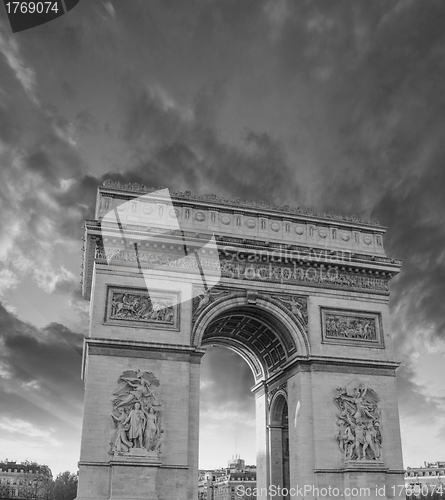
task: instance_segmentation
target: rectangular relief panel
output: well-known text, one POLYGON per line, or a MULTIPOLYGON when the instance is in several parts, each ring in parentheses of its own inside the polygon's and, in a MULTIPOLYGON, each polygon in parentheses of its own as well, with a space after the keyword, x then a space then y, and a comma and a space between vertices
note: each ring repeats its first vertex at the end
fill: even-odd
POLYGON ((107 285, 107 288, 104 321, 104 325, 110 325, 143 328, 155 328, 173 330, 179 331, 180 299, 180 292, 151 289, 150 290, 137 288, 107 285))
POLYGON ((384 348, 384 344, 381 314, 376 312, 372 312, 348 310, 325 308, 321 307, 322 337, 322 342, 328 344, 337 344, 363 347, 384 348))

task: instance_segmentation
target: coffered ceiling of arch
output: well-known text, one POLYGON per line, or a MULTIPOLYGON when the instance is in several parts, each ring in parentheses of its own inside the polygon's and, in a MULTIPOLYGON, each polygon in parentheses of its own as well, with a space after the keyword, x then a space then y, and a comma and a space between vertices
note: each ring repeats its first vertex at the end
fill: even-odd
POLYGON ((228 313, 214 319, 207 328, 202 340, 202 344, 207 345, 222 339, 234 340, 243 345, 257 357, 268 371, 272 371, 288 358, 288 355, 297 349, 293 344, 290 349, 286 346, 276 328, 272 327, 268 321, 248 313, 239 311, 228 313))

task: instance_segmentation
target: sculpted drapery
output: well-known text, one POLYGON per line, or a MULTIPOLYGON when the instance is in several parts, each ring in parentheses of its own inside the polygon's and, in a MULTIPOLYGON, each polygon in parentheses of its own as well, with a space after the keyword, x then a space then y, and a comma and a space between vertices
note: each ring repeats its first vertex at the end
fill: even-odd
POLYGON ((162 404, 160 396, 159 381, 152 372, 136 370, 125 370, 118 380, 118 387, 114 393, 112 401, 113 409, 111 416, 114 426, 110 442, 109 454, 122 454, 129 453, 131 449, 144 449, 152 454, 160 453, 165 437, 165 429, 162 423, 162 404))

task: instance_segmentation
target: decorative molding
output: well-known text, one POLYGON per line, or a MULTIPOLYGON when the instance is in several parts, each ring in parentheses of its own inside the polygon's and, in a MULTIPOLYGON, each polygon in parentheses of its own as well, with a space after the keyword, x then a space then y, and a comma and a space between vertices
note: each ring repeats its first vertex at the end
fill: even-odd
MULTIPOLYGON (((196 195, 189 191, 182 192, 179 191, 170 193, 172 198, 180 198, 189 201, 194 201, 214 203, 221 205, 228 205, 243 208, 250 208, 268 210, 283 213, 307 216, 319 219, 350 222, 354 223, 381 227, 378 219, 365 220, 360 218, 355 215, 350 216, 346 216, 332 212, 327 213, 308 208, 306 209, 298 207, 296 208, 285 205, 281 206, 273 205, 268 205, 264 202, 255 202, 245 201, 238 198, 231 199, 227 198, 220 198, 214 194, 200 195, 196 195)), ((105 188, 144 194, 155 192, 166 188, 150 188, 142 184, 134 183, 121 183, 118 181, 106 180, 102 183, 105 188)))
POLYGON ((126 459, 141 459, 151 461, 158 461, 158 457, 162 450, 165 437, 165 427, 163 423, 163 408, 159 381, 152 372, 138 370, 125 370, 118 380, 118 386, 113 394, 112 403, 113 407, 111 415, 113 427, 110 437, 110 445, 109 454, 126 459))
MULTIPOLYGON (((292 252, 300 253, 304 261, 309 261, 322 262, 322 253, 325 248, 305 246, 301 244, 267 241, 218 234, 214 234, 217 241, 230 243, 241 245, 243 249, 250 250, 270 251, 275 260, 276 255, 273 255, 274 249, 283 252, 285 259, 291 260, 293 256, 292 252)), ((367 254, 357 250, 352 251, 346 248, 337 248, 328 251, 326 261, 329 261, 334 267, 337 260, 340 265, 345 262, 364 262, 374 264, 380 264, 400 267, 403 262, 399 259, 390 258, 383 255, 367 254)), ((120 234, 123 228, 127 236, 138 235, 142 232, 147 233, 151 233, 151 227, 129 224, 125 223, 120 226, 98 220, 86 219, 86 227, 91 230, 100 230, 106 228, 106 232, 120 234)), ((181 242, 183 237, 208 240, 208 234, 184 230, 168 230, 163 233, 180 238, 181 242)), ((392 276, 396 274, 388 271, 388 275, 392 276)))
POLYGON ((267 393, 267 405, 269 412, 271 407, 272 401, 277 392, 280 391, 285 393, 287 400, 287 382, 284 382, 284 383, 267 393))
POLYGON ((109 285, 107 287, 105 314, 104 315, 104 324, 124 326, 130 326, 142 328, 157 328, 179 330, 180 291, 151 290, 109 285))
POLYGON ((370 464, 381 464, 382 450, 382 437, 380 428, 381 424, 381 415, 378 406, 379 398, 374 390, 354 380, 345 387, 337 388, 334 403, 338 409, 337 420, 338 431, 336 438, 347 468, 351 467, 355 468, 359 465, 366 467, 370 464))
POLYGON ((322 338, 322 342, 328 344, 337 344, 364 347, 384 348, 384 339, 381 314, 377 312, 335 309, 321 307, 322 338))

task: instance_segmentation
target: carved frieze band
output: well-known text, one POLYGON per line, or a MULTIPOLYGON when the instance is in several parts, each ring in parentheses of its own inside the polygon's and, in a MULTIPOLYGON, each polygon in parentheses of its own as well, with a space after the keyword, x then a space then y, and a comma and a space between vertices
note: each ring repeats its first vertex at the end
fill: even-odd
POLYGON ((108 286, 105 313, 104 323, 108 324, 123 325, 141 327, 149 327, 173 329, 179 329, 179 292, 168 291, 139 289, 123 287, 108 286))
POLYGON ((125 370, 118 379, 118 384, 112 399, 112 411, 111 415, 113 427, 111 432, 109 454, 114 455, 125 455, 141 457, 150 460, 157 460, 163 448, 165 437, 165 427, 163 423, 163 408, 159 381, 152 372, 137 370, 125 370))
POLYGON ((373 312, 355 311, 325 308, 321 308, 322 338, 323 343, 350 345, 361 347, 365 347, 384 348, 384 341, 380 313, 373 312))
POLYGON ((360 383, 353 382, 345 387, 337 388, 333 403, 338 407, 337 422, 338 430, 336 438, 345 462, 369 461, 381 463, 382 457, 381 415, 378 406, 379 398, 375 391, 360 383))
MULTIPOLYGON (((350 273, 335 268, 309 267, 294 262, 290 265, 266 263, 256 263, 234 262, 230 260, 208 258, 201 256, 198 263, 207 274, 214 273, 223 277, 248 281, 275 282, 292 284, 296 283, 309 286, 318 286, 358 290, 370 290, 385 293, 389 291, 388 279, 368 277, 350 273)), ((108 262, 133 264, 145 268, 155 268, 160 271, 173 268, 182 269, 186 272, 199 273, 199 268, 195 255, 180 257, 174 254, 153 252, 141 250, 137 253, 130 249, 123 250, 119 249, 106 251, 98 247, 95 256, 95 260, 108 262)))

